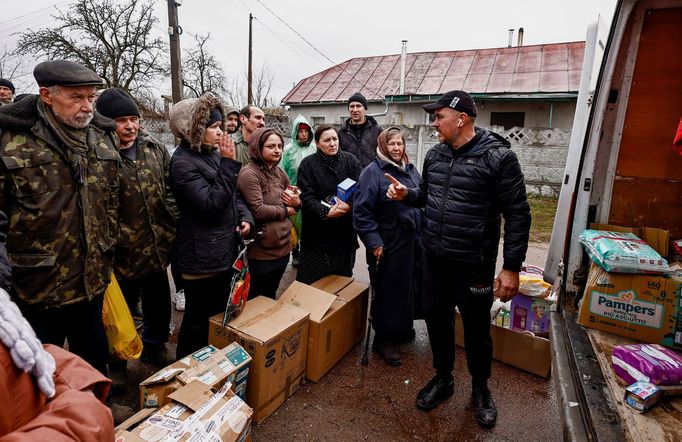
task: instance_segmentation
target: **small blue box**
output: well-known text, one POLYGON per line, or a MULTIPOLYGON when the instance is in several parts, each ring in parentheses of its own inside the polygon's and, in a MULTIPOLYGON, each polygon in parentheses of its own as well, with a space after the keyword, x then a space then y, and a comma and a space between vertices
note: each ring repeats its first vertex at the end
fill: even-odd
POLYGON ((355 191, 357 182, 349 178, 348 178, 337 185, 337 196, 341 201, 347 202, 353 195, 355 191))

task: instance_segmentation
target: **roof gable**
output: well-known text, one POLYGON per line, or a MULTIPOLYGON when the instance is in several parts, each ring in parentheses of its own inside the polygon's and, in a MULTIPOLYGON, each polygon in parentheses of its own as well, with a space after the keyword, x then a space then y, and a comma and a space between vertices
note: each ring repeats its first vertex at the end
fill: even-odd
MULTIPOLYGON (((578 92, 585 42, 574 42, 491 49, 409 53, 406 59, 405 95, 436 95, 455 89, 462 89, 474 94, 535 93, 578 92)), ((400 54, 354 58, 301 80, 283 99, 283 103, 345 102, 349 96, 359 91, 369 100, 381 101, 385 96, 398 94, 400 82, 400 54)))

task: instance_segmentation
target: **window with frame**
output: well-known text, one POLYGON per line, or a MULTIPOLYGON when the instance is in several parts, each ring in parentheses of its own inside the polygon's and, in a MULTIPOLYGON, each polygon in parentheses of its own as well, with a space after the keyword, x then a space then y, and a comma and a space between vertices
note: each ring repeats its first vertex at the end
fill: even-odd
POLYGON ((325 117, 323 116, 311 116, 311 123, 313 127, 317 127, 325 123, 325 117))
POLYGON ((513 127, 524 127, 525 117, 525 112, 490 112, 490 126, 503 126, 505 130, 510 129, 513 127))

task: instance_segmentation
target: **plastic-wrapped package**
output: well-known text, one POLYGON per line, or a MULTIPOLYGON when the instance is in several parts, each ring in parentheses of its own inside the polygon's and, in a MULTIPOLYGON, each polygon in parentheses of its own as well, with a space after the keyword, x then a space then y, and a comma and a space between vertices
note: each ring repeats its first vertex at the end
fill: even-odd
POLYGON ((632 344, 613 347, 612 358, 612 366, 616 374, 627 383, 631 384, 638 381, 642 381, 657 385, 682 385, 682 357, 673 351, 656 344, 632 344))
POLYGON ((592 260, 608 272, 625 273, 649 273, 660 274, 669 272, 668 262, 650 246, 644 241, 634 234, 629 232, 618 232, 587 229, 580 234, 579 240, 592 260))

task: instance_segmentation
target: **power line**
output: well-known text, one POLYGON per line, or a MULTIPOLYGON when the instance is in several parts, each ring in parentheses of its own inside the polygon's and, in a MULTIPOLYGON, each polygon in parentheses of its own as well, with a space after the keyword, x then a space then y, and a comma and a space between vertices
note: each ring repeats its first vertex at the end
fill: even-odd
MULTIPOLYGON (((340 64, 334 61, 319 50, 296 30, 283 20, 283 19, 260 0, 255 0, 260 4, 273 15, 288 28, 304 41, 312 48, 335 66, 340 64)), ((354 80, 361 85, 366 89, 376 96, 380 96, 380 94, 367 86, 366 82, 363 82, 357 79, 355 73, 352 74, 345 71, 345 67, 339 74, 340 77, 343 74, 350 76, 349 85, 354 80)))
POLYGON ((266 5, 260 0, 255 0, 260 4, 273 15, 288 28, 298 36, 305 42, 313 49, 331 63, 335 65, 338 64, 318 49, 309 41, 302 35, 287 23, 266 5))
MULTIPOLYGON (((294 53, 305 62, 314 69, 320 69, 319 64, 317 66, 309 61, 311 60, 315 63, 320 63, 313 59, 307 59, 308 53, 304 49, 287 39, 281 34, 277 32, 272 28, 268 26, 265 22, 254 15, 254 19, 255 19, 267 30, 276 38, 292 50, 293 54, 294 53)), ((247 13, 253 14, 253 11, 245 4, 243 0, 239 0, 243 8, 243 10, 236 2, 235 5, 247 13)))
POLYGON ((61 3, 64 3, 68 0, 61 0, 63 1, 59 1, 52 4, 24 14, 10 19, 5 20, 0 22, 0 26, 1 25, 17 20, 18 20, 23 18, 37 13, 44 10, 49 9, 61 3))

